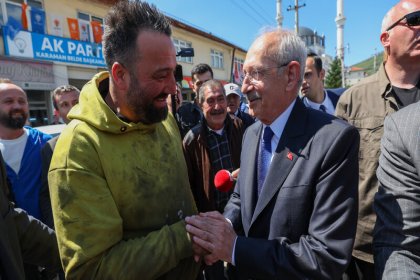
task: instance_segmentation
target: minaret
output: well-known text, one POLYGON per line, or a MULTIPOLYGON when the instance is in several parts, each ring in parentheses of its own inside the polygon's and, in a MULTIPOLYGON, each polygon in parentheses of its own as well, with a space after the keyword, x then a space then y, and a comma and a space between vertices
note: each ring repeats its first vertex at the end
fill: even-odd
POLYGON ((281 28, 282 28, 283 16, 282 17, 281 4, 281 0, 277 0, 276 7, 277 13, 276 20, 278 23, 278 27, 281 28))
POLYGON ((340 59, 342 68, 342 84, 343 88, 345 86, 344 67, 344 41, 343 37, 344 29, 344 25, 346 18, 344 17, 343 8, 343 1, 345 0, 337 0, 337 16, 335 19, 336 24, 337 28, 337 57, 340 59))

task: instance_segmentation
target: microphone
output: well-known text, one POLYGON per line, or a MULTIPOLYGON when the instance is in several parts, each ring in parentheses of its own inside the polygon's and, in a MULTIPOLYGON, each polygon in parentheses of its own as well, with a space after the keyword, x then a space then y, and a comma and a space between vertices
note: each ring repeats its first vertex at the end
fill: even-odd
POLYGON ((236 180, 237 174, 239 170, 235 170, 232 175, 228 170, 222 169, 217 172, 214 178, 214 184, 217 190, 218 190, 222 192, 227 192, 231 190, 236 180))

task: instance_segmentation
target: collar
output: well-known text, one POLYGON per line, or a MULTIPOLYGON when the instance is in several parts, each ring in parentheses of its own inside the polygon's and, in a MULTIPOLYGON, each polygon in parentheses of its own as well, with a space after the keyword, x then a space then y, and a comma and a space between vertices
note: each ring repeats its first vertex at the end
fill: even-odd
POLYGON ((209 127, 208 125, 207 127, 209 131, 221 136, 222 135, 223 135, 224 130, 225 126, 224 126, 220 129, 218 130, 214 130, 209 127))
MULTIPOLYGON (((280 139, 286 124, 288 120, 294 106, 296 102, 296 98, 287 108, 284 112, 283 112, 269 125, 277 139, 280 139)), ((267 125, 263 124, 263 131, 267 125)))
POLYGON ((378 82, 380 91, 382 97, 386 99, 390 98, 392 95, 392 86, 388 77, 384 66, 385 65, 385 61, 384 63, 382 63, 377 73, 378 82))
POLYGON ((324 94, 324 99, 322 103, 317 103, 310 100, 306 97, 304 97, 304 102, 306 106, 307 104, 310 108, 319 109, 320 104, 321 105, 324 105, 326 107, 328 106, 328 102, 330 99, 325 89, 323 90, 324 94))

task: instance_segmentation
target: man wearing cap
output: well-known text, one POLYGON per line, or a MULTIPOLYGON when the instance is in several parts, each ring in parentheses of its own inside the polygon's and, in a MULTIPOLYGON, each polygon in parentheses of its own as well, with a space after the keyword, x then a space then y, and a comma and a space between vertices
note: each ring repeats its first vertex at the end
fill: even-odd
POLYGON ((234 115, 242 120, 244 128, 244 130, 255 122, 255 120, 247 113, 240 110, 240 105, 242 94, 240 90, 239 86, 233 83, 229 83, 224 86, 226 94, 227 102, 227 112, 232 115, 234 115))
MULTIPOLYGON (((199 91, 199 97, 198 101, 203 113, 203 118, 201 122, 190 130, 185 137, 183 143, 184 154, 186 160, 190 184, 199 212, 204 212, 217 210, 222 214, 232 191, 222 192, 216 189, 214 185, 214 179, 215 175, 219 170, 224 169, 231 172, 239 168, 242 143, 243 130, 242 121, 233 115, 227 114, 227 104, 225 91, 223 85, 219 82, 215 80, 209 80, 202 85, 199 91)), ((222 262, 217 262, 213 266, 205 268, 206 279, 224 279, 224 271, 222 262)))

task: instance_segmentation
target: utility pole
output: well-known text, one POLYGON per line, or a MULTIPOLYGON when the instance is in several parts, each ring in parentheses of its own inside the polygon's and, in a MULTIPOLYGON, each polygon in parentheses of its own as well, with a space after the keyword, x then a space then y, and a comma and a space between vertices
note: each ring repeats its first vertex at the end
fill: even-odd
POLYGON ((283 18, 281 10, 281 0, 277 0, 276 7, 277 13, 276 20, 278 24, 278 27, 281 28, 282 26, 283 18))
POLYGON ((374 72, 376 72, 377 58, 377 49, 375 46, 374 51, 374 60, 373 65, 374 63, 373 68, 374 72))
POLYGON ((306 6, 306 4, 300 5, 299 7, 299 0, 295 0, 295 5, 293 7, 289 5, 289 8, 288 6, 287 11, 295 10, 295 31, 298 36, 299 34, 299 14, 298 10, 301 8, 306 6))

